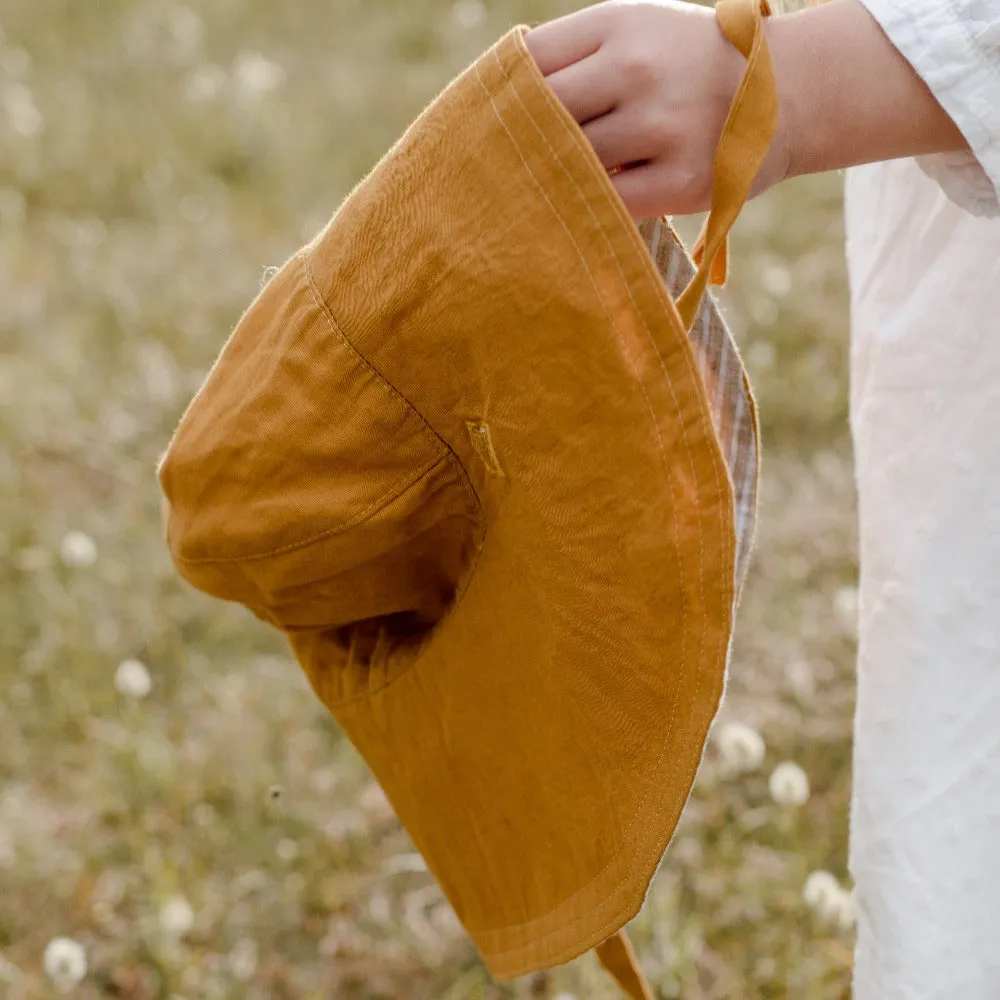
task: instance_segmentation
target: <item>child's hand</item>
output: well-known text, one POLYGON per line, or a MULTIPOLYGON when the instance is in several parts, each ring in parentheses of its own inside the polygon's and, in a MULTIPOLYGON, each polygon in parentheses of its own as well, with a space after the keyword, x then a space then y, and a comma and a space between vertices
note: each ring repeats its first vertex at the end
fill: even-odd
MULTIPOLYGON (((715 149, 746 64, 742 55, 724 39, 711 9, 677 1, 620 3, 611 0, 542 25, 526 34, 526 44, 553 91, 582 127, 606 169, 631 166, 611 178, 632 215, 637 218, 695 212, 709 208, 715 149)), ((779 134, 757 180, 756 193, 784 178, 789 155, 779 134)))
MULTIPOLYGON (((711 9, 675 0, 607 0, 531 30, 525 43, 557 96, 580 124, 607 169, 629 166, 611 179, 634 218, 689 213, 709 208, 715 148, 745 66, 744 57, 723 37, 711 9)), ((854 0, 832 0, 798 13, 767 19, 765 29, 774 67, 780 109, 777 134, 753 188, 756 195, 787 177, 881 160, 969 148, 962 134, 862 5, 854 0)), ((949 70, 958 74, 966 68, 958 63, 949 70)))

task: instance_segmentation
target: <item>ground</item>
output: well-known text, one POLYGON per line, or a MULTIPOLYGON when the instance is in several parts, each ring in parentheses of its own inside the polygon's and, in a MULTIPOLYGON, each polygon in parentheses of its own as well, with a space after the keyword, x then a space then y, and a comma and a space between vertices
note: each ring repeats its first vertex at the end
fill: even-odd
MULTIPOLYGON (((192 0, 187 8, 162 0, 4 0, 0 22, 0 733, 0 996, 27 1000, 55 995, 42 970, 49 940, 65 935, 85 946, 89 972, 72 994, 81 998, 440 1000, 616 995, 590 956, 546 976, 493 986, 351 746, 314 699, 278 637, 244 613, 194 593, 176 578, 163 547, 155 465, 185 404, 265 273, 316 231, 367 168, 450 77, 511 25, 564 13, 570 0, 296 0, 192 0)), ((747 775, 727 773, 714 740, 673 845, 632 932, 659 998, 838 998, 847 996, 852 932, 815 917, 802 899, 807 874, 825 868, 845 883, 854 648, 855 512, 846 406, 847 321, 839 176, 791 183, 751 204, 737 227, 725 305, 759 397, 765 447, 758 547, 745 593, 722 720, 748 723, 767 741, 765 762, 747 775), (768 774, 785 759, 804 767, 813 791, 802 806, 778 806, 768 794, 768 774)))

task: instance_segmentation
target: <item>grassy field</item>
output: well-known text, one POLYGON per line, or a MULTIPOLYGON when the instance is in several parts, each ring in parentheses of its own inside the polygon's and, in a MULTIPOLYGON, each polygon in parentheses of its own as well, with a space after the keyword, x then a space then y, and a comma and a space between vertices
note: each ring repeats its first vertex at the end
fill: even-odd
MULTIPOLYGON (((58 995, 42 966, 48 941, 66 935, 84 947, 89 971, 71 994, 86 1000, 236 1000, 450 1000, 545 997, 609 1000, 616 994, 589 956, 546 976, 493 986, 354 751, 315 701, 279 638, 238 609, 217 605, 180 584, 163 549, 154 466, 179 415, 265 271, 311 236, 365 170, 446 80, 516 21, 545 19, 570 8, 570 0, 297 0, 191 0, 187 7, 163 0, 5 0, 0 10, 0 726, 0 998, 38 1000, 58 995)), ((751 724, 766 740, 766 757, 757 769, 733 775, 714 742, 677 836, 632 931, 659 998, 841 998, 848 992, 851 932, 816 916, 802 899, 806 877, 818 868, 845 879, 852 685, 855 518, 846 411, 847 337, 839 177, 790 184, 751 205, 738 227, 727 309, 758 391, 765 438, 761 531, 743 607, 723 720, 751 724), (796 807, 772 802, 767 775, 786 759, 804 767, 812 787, 808 802, 796 807)))

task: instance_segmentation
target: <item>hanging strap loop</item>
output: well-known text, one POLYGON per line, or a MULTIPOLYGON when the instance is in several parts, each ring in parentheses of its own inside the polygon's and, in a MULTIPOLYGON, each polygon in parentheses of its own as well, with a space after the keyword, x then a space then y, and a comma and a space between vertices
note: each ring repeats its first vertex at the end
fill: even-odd
POLYGON ((747 66, 723 129, 715 157, 711 210, 694 249, 694 256, 698 269, 676 304, 686 328, 690 329, 710 278, 717 285, 725 281, 728 261, 727 236, 746 201, 775 134, 778 122, 778 101, 772 64, 763 29, 763 17, 771 15, 767 0, 717 0, 716 15, 720 28, 729 42, 746 57, 747 66))
POLYGON ((614 978, 625 994, 633 1000, 654 1000, 653 994, 640 968, 632 946, 625 931, 621 930, 595 948, 598 959, 607 972, 614 978))

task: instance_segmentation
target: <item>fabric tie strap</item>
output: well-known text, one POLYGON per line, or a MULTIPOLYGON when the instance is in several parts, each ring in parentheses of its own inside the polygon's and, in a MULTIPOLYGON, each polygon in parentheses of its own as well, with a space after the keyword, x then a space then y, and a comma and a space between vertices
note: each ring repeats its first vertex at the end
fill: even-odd
POLYGON ((729 42, 747 58, 747 66, 722 132, 715 157, 711 210, 692 253, 699 270, 676 302, 686 329, 691 327, 709 280, 716 284, 724 284, 728 265, 727 237, 746 201, 775 134, 778 122, 778 102, 772 64, 763 29, 763 17, 771 15, 767 0, 717 0, 716 15, 720 28, 729 42))
POLYGON ((616 981, 626 995, 634 1000, 654 1000, 653 995, 638 964, 633 948, 625 931, 621 930, 596 947, 595 952, 602 966, 616 981))

